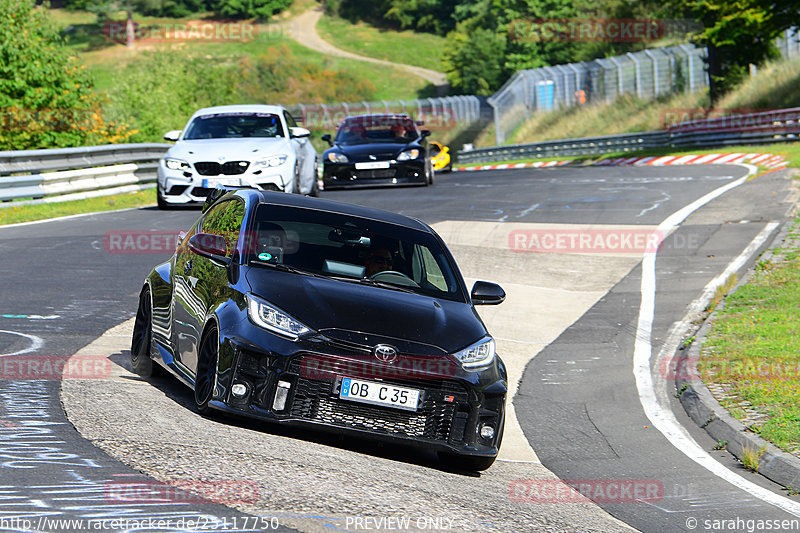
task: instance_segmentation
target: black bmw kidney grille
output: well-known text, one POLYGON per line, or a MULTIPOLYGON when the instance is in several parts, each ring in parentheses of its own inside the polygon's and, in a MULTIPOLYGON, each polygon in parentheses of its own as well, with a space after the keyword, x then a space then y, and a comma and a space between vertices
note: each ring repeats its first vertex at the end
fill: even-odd
POLYGON ((229 161, 222 164, 215 162, 197 162, 194 164, 195 168, 199 174, 204 176, 229 175, 236 175, 243 174, 249 166, 249 161, 229 161))
MULTIPOLYGON (((414 412, 339 399, 333 392, 333 380, 308 379, 301 376, 298 382, 290 412, 291 416, 322 423, 380 433, 443 441, 454 440, 460 442, 463 438, 463 427, 453 429, 453 423, 459 404, 463 406, 467 399, 467 394, 463 386, 454 381, 442 380, 385 380, 393 384, 424 390, 424 397, 422 406, 414 412), (455 398, 452 402, 445 401, 445 397, 451 395, 455 398), (450 434, 452 429, 461 430, 459 435, 450 434)), ((299 371, 299 364, 292 364, 292 370, 299 371)))

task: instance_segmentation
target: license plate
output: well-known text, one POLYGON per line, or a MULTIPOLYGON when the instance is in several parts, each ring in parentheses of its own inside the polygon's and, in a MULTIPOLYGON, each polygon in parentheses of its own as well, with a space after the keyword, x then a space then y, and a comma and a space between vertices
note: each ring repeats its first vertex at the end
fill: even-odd
POLYGON ((214 188, 218 186, 238 186, 241 184, 239 178, 204 178, 202 181, 203 188, 214 188))
POLYGON ((416 412, 421 394, 420 390, 396 386, 390 384, 350 378, 342 378, 339 398, 369 404, 391 407, 416 412))
POLYGON ((390 163, 387 161, 377 161, 375 162, 365 162, 355 163, 355 168, 358 170, 385 169, 390 168, 390 163))

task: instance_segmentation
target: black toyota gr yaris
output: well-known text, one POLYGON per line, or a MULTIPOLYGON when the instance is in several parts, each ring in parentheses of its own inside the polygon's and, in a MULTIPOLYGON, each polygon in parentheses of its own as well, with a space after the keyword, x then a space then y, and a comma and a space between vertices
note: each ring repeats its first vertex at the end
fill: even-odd
POLYGON ((477 304, 500 304, 506 295, 495 283, 476 282, 470 293, 444 241, 427 225, 415 219, 383 211, 317 199, 249 189, 213 191, 204 207, 203 214, 185 235, 170 260, 155 267, 143 284, 134 329, 131 349, 133 370, 144 376, 152 374, 154 361, 192 388, 199 412, 224 411, 279 423, 410 444, 437 451, 442 459, 469 470, 486 470, 497 457, 503 433, 507 378, 504 365, 495 352, 495 343, 473 307, 477 304))

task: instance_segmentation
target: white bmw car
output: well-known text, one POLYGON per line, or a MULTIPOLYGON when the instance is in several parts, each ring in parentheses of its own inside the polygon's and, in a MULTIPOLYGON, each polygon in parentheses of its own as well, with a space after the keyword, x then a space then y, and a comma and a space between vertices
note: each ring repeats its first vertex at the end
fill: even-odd
POLYGON ((298 126, 292 116, 281 106, 259 105, 232 105, 200 109, 191 117, 183 130, 169 131, 163 138, 176 142, 159 162, 157 190, 158 205, 162 208, 177 204, 201 203, 217 185, 252 186, 259 189, 297 193, 315 196, 319 193, 317 174, 317 153, 309 139, 310 131, 298 126))

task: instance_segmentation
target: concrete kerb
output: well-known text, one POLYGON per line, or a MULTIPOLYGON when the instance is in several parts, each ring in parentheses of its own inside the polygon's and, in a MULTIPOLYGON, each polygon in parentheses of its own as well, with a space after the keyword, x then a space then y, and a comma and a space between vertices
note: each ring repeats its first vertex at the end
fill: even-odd
MULTIPOLYGON (((686 378, 699 375, 696 366, 703 343, 719 310, 724 307, 724 300, 714 311, 705 318, 695 333, 695 340, 687 347, 679 347, 673 357, 676 375, 675 386, 680 395, 679 399, 686 412, 692 420, 718 442, 726 442, 725 449, 740 460, 746 450, 754 451, 765 449, 759 459, 758 473, 783 487, 797 489, 800 484, 800 458, 781 450, 756 434, 751 432, 719 403, 702 380, 686 378)), ((769 246, 770 250, 778 246, 784 241, 794 221, 789 219, 769 246)), ((734 291, 747 282, 754 272, 752 267, 735 287, 734 291)), ((763 259, 768 260, 772 255, 771 250, 763 254, 763 259)), ((793 212, 798 208, 796 203, 793 212)))

